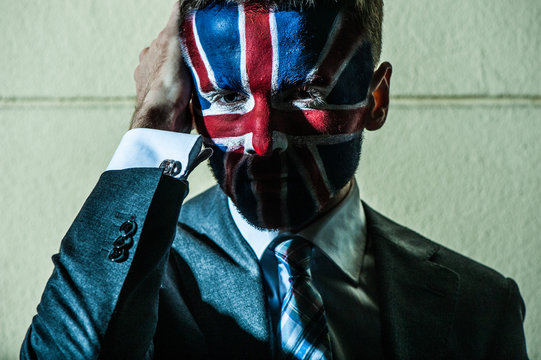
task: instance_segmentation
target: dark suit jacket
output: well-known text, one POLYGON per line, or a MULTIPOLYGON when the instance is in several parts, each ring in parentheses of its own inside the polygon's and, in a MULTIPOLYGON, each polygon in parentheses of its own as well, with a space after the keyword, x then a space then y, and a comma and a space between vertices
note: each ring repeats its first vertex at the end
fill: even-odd
MULTIPOLYGON (((104 173, 64 238, 58 255, 53 256, 55 267, 21 350, 21 358, 70 359, 110 358, 115 359, 169 358, 188 359, 272 359, 272 338, 260 268, 256 256, 240 235, 230 216, 225 196, 216 186, 187 203, 180 209, 188 184, 163 175, 160 169, 131 169, 104 173), (108 257, 121 225, 130 218, 138 224, 127 259, 122 262, 112 262, 108 257)), ((515 282, 483 266, 435 243, 393 222, 364 205, 367 218, 368 240, 373 246, 377 274, 383 350, 386 359, 527 359, 523 330, 524 305, 515 282)))

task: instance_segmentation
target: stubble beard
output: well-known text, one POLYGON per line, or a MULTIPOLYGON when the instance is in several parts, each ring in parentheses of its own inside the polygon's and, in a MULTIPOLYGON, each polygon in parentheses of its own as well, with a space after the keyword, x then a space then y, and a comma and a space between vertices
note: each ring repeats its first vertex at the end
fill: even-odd
POLYGON ((209 161, 209 166, 221 189, 233 202, 242 216, 256 228, 268 230, 293 231, 300 229, 310 223, 329 210, 330 205, 336 206, 336 197, 345 194, 344 189, 349 186, 359 163, 362 144, 362 132, 358 138, 354 139, 348 144, 329 145, 318 149, 318 162, 311 164, 303 163, 299 158, 300 149, 290 148, 284 152, 275 153, 270 156, 260 156, 225 152, 213 145, 214 154, 209 161))

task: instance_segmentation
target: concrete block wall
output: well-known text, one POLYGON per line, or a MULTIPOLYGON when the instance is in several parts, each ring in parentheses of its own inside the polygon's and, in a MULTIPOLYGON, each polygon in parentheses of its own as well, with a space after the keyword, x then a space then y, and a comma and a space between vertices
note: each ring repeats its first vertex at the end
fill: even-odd
MULTIPOLYGON (((525 327, 531 359, 541 358, 541 260, 541 222, 539 211, 541 200, 541 73, 538 69, 541 52, 541 3, 537 0, 440 0, 390 0, 385 3, 384 48, 382 59, 394 64, 391 107, 387 124, 380 130, 366 135, 361 164, 357 175, 363 198, 379 211, 441 243, 498 270, 517 281, 527 306, 525 327)), ((152 41, 166 22, 173 1, 115 0, 52 0, 45 2, 21 0, 0 2, 0 30, 3 35, 0 62, 0 260, 0 359, 17 359, 18 350, 52 268, 51 255, 58 251, 60 240, 102 172, 128 125, 134 103, 133 71, 138 62, 138 52, 152 41)), ((191 197, 214 183, 206 168, 200 167, 192 176, 191 197)))

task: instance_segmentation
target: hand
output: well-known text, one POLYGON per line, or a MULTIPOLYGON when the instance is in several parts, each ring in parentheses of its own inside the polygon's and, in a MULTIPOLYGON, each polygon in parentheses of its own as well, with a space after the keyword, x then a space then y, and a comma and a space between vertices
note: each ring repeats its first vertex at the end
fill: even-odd
POLYGON ((144 127, 181 132, 189 132, 192 126, 191 115, 188 107, 191 97, 191 81, 189 73, 182 59, 179 41, 178 28, 179 6, 178 1, 174 6, 171 15, 167 24, 150 46, 142 50, 139 56, 140 63, 135 70, 134 77, 136 83, 137 101, 136 108, 132 118, 130 128, 144 127))

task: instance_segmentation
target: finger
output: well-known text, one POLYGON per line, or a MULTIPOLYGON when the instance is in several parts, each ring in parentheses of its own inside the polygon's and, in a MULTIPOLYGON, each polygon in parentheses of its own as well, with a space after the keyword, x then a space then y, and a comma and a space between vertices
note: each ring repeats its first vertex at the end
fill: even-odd
POLYGON ((144 48, 140 53, 139 56, 139 60, 141 63, 148 52, 149 51, 149 47, 144 48))
POLYGON ((174 5, 170 16, 167 24, 163 31, 169 36, 176 36, 178 33, 179 10, 179 2, 177 1, 174 5))
MULTIPOLYGON (((178 77, 180 81, 182 81, 184 88, 184 95, 187 99, 191 97, 192 89, 192 85, 190 71, 186 65, 181 56, 180 52, 179 50, 178 59, 179 57, 179 62, 178 77)), ((190 101, 189 99, 188 102, 190 101)))

